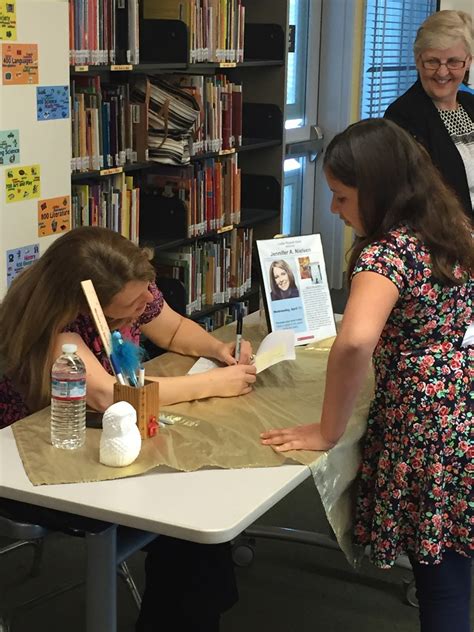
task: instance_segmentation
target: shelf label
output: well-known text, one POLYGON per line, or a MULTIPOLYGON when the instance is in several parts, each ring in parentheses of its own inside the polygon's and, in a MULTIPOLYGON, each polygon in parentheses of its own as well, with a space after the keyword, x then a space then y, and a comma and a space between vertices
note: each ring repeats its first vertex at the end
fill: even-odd
POLYGON ((234 225, 232 224, 228 225, 218 229, 217 232, 218 234, 231 231, 232 229, 233 231, 234 225))
POLYGON ((131 64, 123 64, 119 65, 111 65, 110 68, 111 71, 129 71, 133 70, 133 65, 131 64))
POLYGON ((229 149, 224 149, 219 151, 218 154, 219 156, 233 154, 237 151, 236 150, 235 148, 231 148, 229 149))
POLYGON ((74 71, 77 72, 86 72, 89 70, 89 66, 87 65, 78 65, 74 66, 74 71))
POLYGON ((116 167, 114 168, 104 169, 100 170, 99 175, 101 176, 105 176, 117 174, 123 172, 123 167, 116 167))
POLYGON ((222 62, 218 64, 218 67, 223 68, 234 68, 237 66, 236 62, 222 62))

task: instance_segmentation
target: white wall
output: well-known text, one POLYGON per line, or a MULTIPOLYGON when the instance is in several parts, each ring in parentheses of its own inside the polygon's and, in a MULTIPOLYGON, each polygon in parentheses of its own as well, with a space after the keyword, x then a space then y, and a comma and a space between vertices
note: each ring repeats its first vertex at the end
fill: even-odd
MULTIPOLYGON (((469 13, 472 17, 474 25, 474 0, 441 0, 440 7, 441 10, 461 10, 469 13)), ((471 64, 470 79, 471 87, 474 83, 474 68, 471 64)))
POLYGON ((0 85, 0 130, 18 129, 20 138, 20 162, 12 167, 18 167, 39 164, 41 177, 41 193, 39 198, 6 204, 5 183, 5 174, 7 167, 0 166, 0 298, 6 290, 6 251, 39 242, 41 254, 55 237, 38 237, 37 209, 39 200, 66 195, 70 195, 70 161, 71 157, 70 118, 47 121, 37 121, 36 86, 52 86, 69 85, 68 0, 17 0, 17 44, 38 44, 39 72, 39 81, 37 85, 0 85))

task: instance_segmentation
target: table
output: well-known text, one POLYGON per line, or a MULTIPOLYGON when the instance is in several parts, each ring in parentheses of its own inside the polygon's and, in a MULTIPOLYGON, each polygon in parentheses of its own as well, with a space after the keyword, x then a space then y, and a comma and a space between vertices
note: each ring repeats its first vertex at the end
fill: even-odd
POLYGON ((86 534, 86 547, 88 561, 86 583, 87 587, 86 632, 116 632, 116 550, 117 524, 150 532, 208 544, 225 542, 233 539, 265 512, 312 474, 309 467, 301 465, 284 465, 279 467, 230 470, 210 469, 187 473, 177 472, 163 468, 143 476, 102 482, 61 485, 33 486, 27 477, 20 459, 11 428, 0 430, 0 497, 47 507, 109 522, 111 527, 99 535, 86 534))

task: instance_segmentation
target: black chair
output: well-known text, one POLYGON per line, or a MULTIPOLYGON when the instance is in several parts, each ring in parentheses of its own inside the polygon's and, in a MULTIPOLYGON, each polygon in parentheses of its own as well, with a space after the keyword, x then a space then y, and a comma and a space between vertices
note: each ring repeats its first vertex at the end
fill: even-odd
MULTIPOLYGON (((30 545, 34 551, 33 561, 29 575, 31 577, 38 575, 41 564, 44 540, 53 531, 37 524, 20 521, 0 515, 0 537, 11 539, 12 543, 0 548, 0 556, 30 545)), ((141 596, 128 567, 126 560, 130 555, 145 546, 154 539, 157 535, 138 530, 122 527, 117 528, 117 534, 115 551, 107 553, 107 561, 116 564, 117 573, 125 582, 130 591, 136 605, 140 610, 141 602, 141 596)), ((12 632, 11 622, 16 612, 24 609, 33 607, 42 601, 50 599, 80 586, 83 582, 67 585, 62 588, 34 598, 12 609, 5 607, 0 610, 0 632, 12 632)), ((97 522, 97 532, 91 536, 97 543, 97 552, 100 556, 100 541, 102 534, 115 525, 97 522)), ((89 537, 90 535, 78 529, 67 530, 72 536, 89 537)), ((101 580, 95 577, 96 570, 90 570, 88 574, 88 582, 101 580)), ((94 587, 88 586, 88 591, 100 590, 99 586, 94 587)), ((93 611, 89 616, 96 616, 93 611)))

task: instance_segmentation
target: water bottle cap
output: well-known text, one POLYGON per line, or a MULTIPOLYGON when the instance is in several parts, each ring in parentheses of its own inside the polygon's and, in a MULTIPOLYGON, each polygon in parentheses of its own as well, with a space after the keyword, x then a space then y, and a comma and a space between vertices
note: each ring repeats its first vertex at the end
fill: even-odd
POLYGON ((62 345, 62 352, 66 354, 76 353, 77 349, 77 345, 72 343, 67 343, 62 345))

